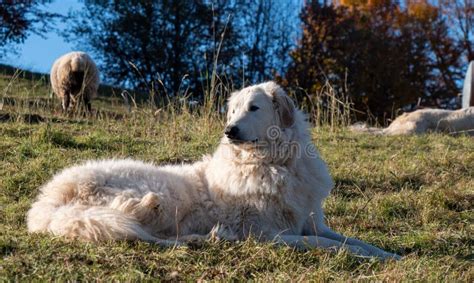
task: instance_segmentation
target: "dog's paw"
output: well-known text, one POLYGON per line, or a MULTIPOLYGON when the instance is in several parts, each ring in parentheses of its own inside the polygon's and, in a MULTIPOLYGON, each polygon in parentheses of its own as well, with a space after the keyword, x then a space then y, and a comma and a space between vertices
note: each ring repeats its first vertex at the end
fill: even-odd
POLYGON ((369 258, 373 256, 370 252, 363 248, 359 246, 351 245, 345 245, 342 247, 348 250, 348 251, 354 255, 359 256, 357 257, 369 258))
POLYGON ((166 239, 157 239, 153 241, 150 241, 150 243, 156 244, 156 245, 167 248, 174 247, 183 247, 187 246, 186 244, 181 241, 174 239, 176 240, 166 239))
POLYGON ((159 200, 160 200, 158 195, 156 193, 150 192, 143 196, 143 197, 140 202, 141 205, 150 209, 158 209, 160 204, 159 200))

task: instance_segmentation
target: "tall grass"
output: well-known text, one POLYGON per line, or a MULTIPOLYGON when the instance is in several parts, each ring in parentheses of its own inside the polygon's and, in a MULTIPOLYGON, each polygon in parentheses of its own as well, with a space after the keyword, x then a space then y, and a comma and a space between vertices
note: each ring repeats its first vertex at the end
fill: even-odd
MULTIPOLYGON (((24 71, 18 70, 13 76, 3 79, 0 83, 1 90, 0 111, 7 112, 15 119, 25 115, 40 115, 46 119, 63 119, 72 118, 77 120, 104 121, 123 119, 143 121, 144 119, 172 122, 181 119, 180 116, 198 119, 206 126, 224 123, 227 97, 234 91, 238 90, 241 86, 236 86, 222 75, 218 73, 218 58, 214 58, 213 70, 209 74, 202 86, 203 97, 198 100, 192 96, 188 88, 177 95, 164 92, 158 93, 153 85, 149 86, 145 99, 137 99, 138 95, 144 95, 130 90, 115 89, 105 97, 99 90, 99 97, 93 101, 93 115, 85 115, 85 109, 82 107, 68 116, 62 113, 61 102, 53 93, 47 79, 43 78, 35 81, 21 78, 24 71)), ((291 89, 287 92, 294 100, 299 108, 308 114, 310 120, 315 126, 326 127, 333 132, 352 123, 356 111, 348 97, 337 91, 336 87, 327 82, 319 92, 311 94, 300 90, 304 97, 298 97, 291 89)), ((155 83, 163 84, 159 80, 155 83)))
POLYGON ((341 92, 337 91, 337 87, 330 84, 327 80, 319 91, 314 93, 309 93, 303 89, 297 89, 295 92, 290 90, 289 94, 293 97, 298 97, 299 107, 308 114, 310 120, 315 126, 326 127, 332 131, 348 126, 354 121, 355 113, 360 111, 353 108, 353 104, 348 96, 341 92))
MULTIPOLYGON (((80 99, 78 107, 71 113, 70 118, 96 120, 136 119, 143 122, 144 119, 166 121, 173 123, 183 117, 192 117, 201 121, 205 127, 224 123, 224 116, 226 100, 232 92, 244 86, 242 85, 234 85, 233 81, 220 72, 219 59, 230 18, 229 17, 222 33, 218 34, 214 31, 213 38, 217 44, 211 58, 211 70, 205 70, 204 79, 201 86, 202 96, 198 98, 198 105, 193 104, 196 98, 191 96, 189 88, 181 89, 187 75, 182 78, 180 88, 173 93, 168 93, 160 74, 156 74, 157 80, 148 81, 139 68, 134 62, 129 62, 130 66, 137 74, 146 90, 146 99, 138 101, 138 91, 112 89, 112 94, 106 97, 99 93, 99 98, 93 103, 94 115, 88 117, 80 99), (162 91, 158 92, 159 87, 162 91)), ((61 101, 53 94, 49 85, 48 77, 38 74, 30 75, 30 80, 20 79, 28 73, 17 69, 3 88, 2 98, 3 104, 8 104, 8 111, 16 116, 37 114, 47 117, 61 117, 61 101), (28 85, 21 91, 14 87, 26 84, 28 85)), ((293 95, 299 107, 306 111, 314 125, 327 127, 333 131, 350 124, 356 111, 348 96, 338 91, 338 86, 333 86, 327 81, 318 93, 308 93, 303 90, 304 99, 299 99, 293 95)), ((245 84, 244 78, 241 84, 245 84)))

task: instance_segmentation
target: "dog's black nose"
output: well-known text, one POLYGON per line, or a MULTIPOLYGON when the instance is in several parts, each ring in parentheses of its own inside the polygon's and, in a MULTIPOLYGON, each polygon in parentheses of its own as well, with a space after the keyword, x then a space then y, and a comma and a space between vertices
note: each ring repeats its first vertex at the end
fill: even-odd
POLYGON ((227 126, 225 130, 225 134, 228 138, 232 139, 236 139, 238 135, 239 131, 239 128, 236 126, 227 126))

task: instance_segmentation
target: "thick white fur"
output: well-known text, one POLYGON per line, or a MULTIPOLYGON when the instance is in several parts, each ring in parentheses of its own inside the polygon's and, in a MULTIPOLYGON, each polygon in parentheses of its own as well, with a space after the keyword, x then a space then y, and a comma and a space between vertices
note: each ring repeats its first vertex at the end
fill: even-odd
POLYGON ((50 76, 53 92, 61 99, 63 110, 67 111, 69 107, 75 107, 75 106, 81 97, 90 111, 90 100, 97 96, 97 91, 100 83, 99 72, 94 62, 90 56, 83 52, 70 52, 57 59, 54 63, 51 70, 50 76), (83 73, 83 77, 82 82, 75 82, 76 78, 73 74, 83 73), (76 86, 79 83, 79 87, 76 86))
POLYGON ((30 232, 45 232, 93 241, 113 239, 138 239, 171 245, 171 239, 186 240, 208 233, 232 240, 253 236, 262 241, 273 241, 299 248, 318 247, 329 249, 338 249, 344 247, 359 255, 385 258, 397 256, 355 239, 345 237, 334 232, 325 225, 322 204, 334 185, 326 165, 311 141, 308 125, 303 114, 295 108, 292 101, 280 87, 272 82, 246 88, 232 95, 229 100, 228 127, 235 126, 241 128, 238 140, 223 137, 215 153, 194 164, 158 167, 131 160, 94 161, 64 170, 41 189, 41 193, 28 214, 28 227, 30 232), (251 112, 251 106, 259 108, 251 112), (277 134, 270 133, 269 130, 275 130, 277 134))
POLYGON ((422 109, 412 112, 403 114, 396 118, 388 127, 384 129, 369 127, 363 124, 357 124, 350 127, 351 130, 357 132, 365 132, 384 135, 404 135, 421 134, 431 132, 438 132, 455 134, 464 133, 474 135, 474 106, 462 109, 456 110, 430 109, 422 109))
POLYGON ((40 195, 28 213, 27 221, 29 232, 47 232, 68 237, 91 241, 99 241, 119 239, 138 239, 167 245, 175 242, 162 239, 197 233, 206 233, 210 231, 203 221, 207 222, 206 213, 206 186, 202 181, 202 164, 167 166, 158 167, 154 165, 132 160, 105 160, 103 161, 91 161, 84 164, 66 169, 59 173, 48 183, 40 189, 40 195))

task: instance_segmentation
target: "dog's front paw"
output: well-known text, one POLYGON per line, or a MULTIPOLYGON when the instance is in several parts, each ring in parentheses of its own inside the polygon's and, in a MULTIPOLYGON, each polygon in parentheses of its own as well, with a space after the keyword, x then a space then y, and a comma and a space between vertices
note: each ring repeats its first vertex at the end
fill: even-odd
POLYGON ((371 253, 362 247, 353 245, 345 245, 342 247, 346 249, 352 254, 360 257, 369 258, 373 256, 371 253))

